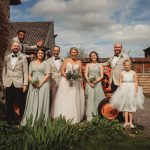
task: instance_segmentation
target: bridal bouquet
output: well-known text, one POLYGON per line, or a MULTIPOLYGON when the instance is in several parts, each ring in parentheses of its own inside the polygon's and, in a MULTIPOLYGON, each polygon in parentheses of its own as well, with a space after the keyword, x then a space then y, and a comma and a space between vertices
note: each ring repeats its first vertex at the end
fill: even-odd
POLYGON ((74 70, 72 71, 68 71, 66 74, 66 79, 69 81, 69 85, 72 86, 73 85, 73 81, 77 80, 80 76, 79 73, 79 71, 78 70, 74 70))

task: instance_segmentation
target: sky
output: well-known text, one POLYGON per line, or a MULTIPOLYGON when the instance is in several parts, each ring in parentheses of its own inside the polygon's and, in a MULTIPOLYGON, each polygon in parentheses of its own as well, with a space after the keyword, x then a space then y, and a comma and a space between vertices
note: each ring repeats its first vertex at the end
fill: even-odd
POLYGON ((56 38, 56 45, 59 45, 61 48, 61 55, 64 57, 71 47, 77 47, 85 50, 85 53, 89 54, 90 52, 94 50, 98 52, 100 57, 109 57, 113 55, 113 49, 114 43, 119 42, 123 43, 123 51, 131 57, 144 57, 143 49, 150 47, 150 10, 149 12, 150 4, 150 0, 22 0, 22 5, 11 6, 10 13, 11 13, 10 18, 11 22, 18 22, 25 21, 29 22, 38 21, 54 21, 54 26, 55 34, 59 34, 56 38))

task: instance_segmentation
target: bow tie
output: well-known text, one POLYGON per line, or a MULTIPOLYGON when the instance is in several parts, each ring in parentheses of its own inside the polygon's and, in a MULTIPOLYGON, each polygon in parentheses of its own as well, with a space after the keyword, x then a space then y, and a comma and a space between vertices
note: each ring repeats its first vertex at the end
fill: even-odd
POLYGON ((55 57, 55 60, 60 60, 60 58, 59 57, 55 57))
POLYGON ((116 57, 118 57, 118 55, 116 54, 113 55, 116 57))
POLYGON ((11 56, 13 57, 17 57, 17 55, 15 54, 13 55, 11 56))

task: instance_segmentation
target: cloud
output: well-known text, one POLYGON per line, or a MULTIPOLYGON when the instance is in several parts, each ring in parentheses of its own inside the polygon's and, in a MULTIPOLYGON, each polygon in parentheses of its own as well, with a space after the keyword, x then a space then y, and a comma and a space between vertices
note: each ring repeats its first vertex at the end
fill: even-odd
MULTIPOLYGON (((37 0, 29 6, 30 3, 26 2, 28 5, 28 7, 24 7, 25 17, 23 12, 19 11, 21 12, 12 13, 15 17, 11 20, 15 20, 19 17, 29 21, 37 20, 45 21, 43 20, 49 21, 53 20, 55 27, 55 32, 59 35, 56 39, 56 43, 61 46, 63 50, 63 54, 72 46, 82 47, 89 52, 92 50, 100 51, 99 52, 103 57, 110 56, 113 52, 113 44, 117 41, 122 42, 125 46, 126 51, 131 50, 131 55, 138 56, 144 56, 140 53, 135 53, 137 49, 139 51, 149 46, 150 30, 150 16, 148 4, 149 4, 148 0, 143 0, 143 3, 139 0, 128 0, 124 1, 116 0, 37 0)), ((29 1, 25 0, 23 1, 29 1)))
POLYGON ((103 39, 107 40, 111 40, 112 38, 116 40, 116 41, 120 40, 124 41, 122 40, 129 42, 137 42, 135 41, 139 42, 139 40, 145 41, 143 42, 148 42, 149 40, 150 39, 146 38, 150 36, 150 25, 148 24, 143 24, 129 25, 115 24, 117 25, 110 26, 109 30, 111 34, 107 34, 103 36, 103 39))

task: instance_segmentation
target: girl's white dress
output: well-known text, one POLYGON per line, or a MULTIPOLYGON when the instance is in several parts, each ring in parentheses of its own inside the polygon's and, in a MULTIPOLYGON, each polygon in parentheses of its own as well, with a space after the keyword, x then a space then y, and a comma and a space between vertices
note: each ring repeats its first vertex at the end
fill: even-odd
POLYGON ((112 96, 110 100, 110 102, 114 108, 118 109, 118 111, 136 112, 137 108, 143 109, 144 99, 143 91, 142 87, 138 86, 138 91, 136 95, 135 94, 135 90, 134 77, 133 79, 135 72, 132 70, 128 71, 124 71, 122 72, 123 78, 123 84, 122 82, 121 87, 120 85, 112 96))
MULTIPOLYGON (((85 113, 85 108, 84 104, 85 102, 84 91, 81 85, 80 79, 75 80, 72 86, 70 86, 68 81, 63 77, 61 77, 61 78, 58 89, 57 93, 52 104, 51 112, 50 116, 53 118, 56 118, 60 116, 60 115, 64 116, 67 120, 72 120, 72 123, 78 123, 82 120, 85 113)), ((72 71, 72 68, 79 71, 79 64, 74 64, 76 65, 69 63, 71 62, 67 62, 66 71, 66 72, 71 71, 72 71)))

